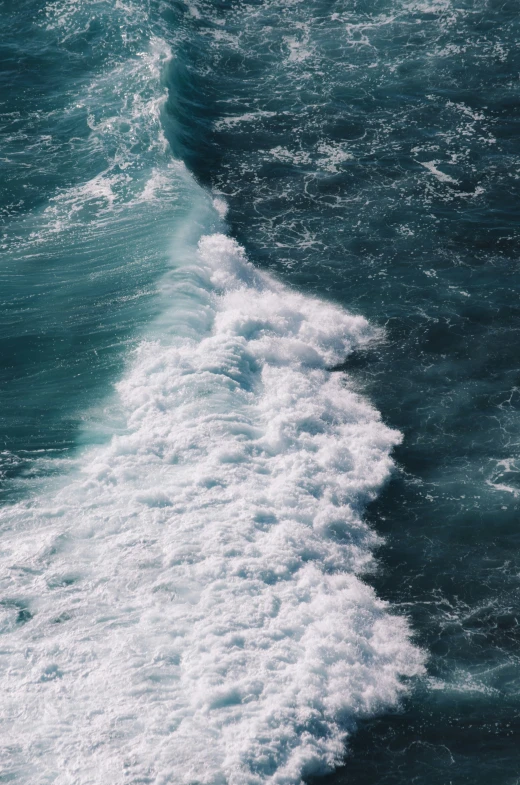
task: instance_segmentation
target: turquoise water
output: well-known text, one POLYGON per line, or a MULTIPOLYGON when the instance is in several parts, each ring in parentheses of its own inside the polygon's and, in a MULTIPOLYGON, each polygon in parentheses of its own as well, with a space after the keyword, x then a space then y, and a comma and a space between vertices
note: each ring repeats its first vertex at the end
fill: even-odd
POLYGON ((449 0, 357 2, 31 2, 1 6, 1 396, 2 558, 3 781, 26 783, 301 783, 517 783, 519 771, 518 634, 518 326, 518 10, 515 3, 449 0))

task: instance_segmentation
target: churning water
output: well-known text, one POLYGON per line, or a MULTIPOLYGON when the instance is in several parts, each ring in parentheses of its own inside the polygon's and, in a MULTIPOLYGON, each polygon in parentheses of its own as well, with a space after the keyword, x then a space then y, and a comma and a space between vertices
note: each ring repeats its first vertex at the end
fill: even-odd
POLYGON ((1 387, 0 630, 2 673, 0 781, 26 784, 297 785, 303 781, 375 784, 517 783, 519 714, 517 500, 520 489, 518 245, 518 13, 514 3, 485 0, 353 0, 179 1, 7 0, 1 8, 1 387))

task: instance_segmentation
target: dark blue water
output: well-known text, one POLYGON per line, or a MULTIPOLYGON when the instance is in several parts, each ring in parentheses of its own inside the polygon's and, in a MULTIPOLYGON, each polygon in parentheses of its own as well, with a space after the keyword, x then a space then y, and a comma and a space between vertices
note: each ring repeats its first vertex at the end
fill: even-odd
MULTIPOLYGON (((520 182, 518 4, 488 0, 380 0, 376 2, 153 2, 132 4, 42 2, 3 3, 0 53, 2 262, 1 267, 1 455, 7 518, 12 503, 26 503, 72 471, 85 445, 103 444, 126 427, 110 396, 147 329, 160 338, 165 296, 159 282, 172 263, 202 233, 221 231, 218 214, 226 211, 227 233, 243 247, 251 262, 301 294, 334 303, 384 329, 384 337, 329 363, 329 370, 377 408, 386 424, 401 431, 393 476, 368 505, 364 518, 385 540, 377 549, 377 567, 363 577, 395 614, 408 617, 415 643, 427 653, 426 669, 400 701, 378 699, 370 710, 338 719, 350 731, 343 765, 324 777, 311 775, 320 766, 282 774, 260 756, 249 780, 186 762, 183 783, 296 783, 300 781, 389 785, 408 783, 516 783, 520 776, 518 496, 520 492, 519 259, 520 182)), ((66 782, 64 770, 78 783, 99 782, 85 752, 40 782, 66 782)), ((180 782, 166 767, 112 776, 111 782, 180 782)), ((5 781, 30 782, 18 763, 5 775, 5 781)), ((134 735, 136 756, 143 754, 139 735, 134 735)))

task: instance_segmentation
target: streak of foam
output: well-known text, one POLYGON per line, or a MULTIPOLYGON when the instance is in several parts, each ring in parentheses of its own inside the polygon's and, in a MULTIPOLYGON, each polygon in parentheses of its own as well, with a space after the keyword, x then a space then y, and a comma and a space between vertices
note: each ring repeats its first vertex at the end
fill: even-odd
POLYGON ((432 174, 441 182, 456 184, 458 181, 453 178, 449 175, 439 170, 437 166, 439 163, 439 161, 432 161, 428 162, 417 162, 422 166, 428 170, 432 174))
POLYGON ((422 672, 422 655, 410 642, 408 626, 357 576, 369 567, 377 537, 360 518, 365 504, 375 496, 391 470, 390 452, 401 436, 384 425, 376 411, 327 368, 375 337, 365 319, 293 291, 250 266, 237 243, 218 233, 203 238, 164 282, 164 297, 171 302, 159 325, 160 340, 143 341, 117 391, 126 428, 105 445, 85 451, 79 472, 56 492, 3 510, 3 649, 6 654, 5 693, 0 704, 4 768, 12 780, 39 783, 138 782, 220 785, 296 784, 307 774, 326 771, 342 758, 345 740, 358 719, 395 704, 405 689, 403 679, 422 672))
POLYGON ((224 119, 220 120, 215 123, 215 129, 221 131, 227 128, 231 128, 242 123, 253 123, 265 118, 270 118, 275 116, 276 112, 264 111, 257 111, 238 115, 225 117, 224 119))

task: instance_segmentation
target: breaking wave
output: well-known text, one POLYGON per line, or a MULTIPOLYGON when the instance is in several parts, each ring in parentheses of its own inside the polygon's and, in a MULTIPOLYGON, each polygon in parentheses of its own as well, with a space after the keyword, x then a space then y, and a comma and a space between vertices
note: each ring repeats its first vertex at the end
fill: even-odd
POLYGON ((411 644, 405 619, 394 616, 357 575, 367 569, 377 537, 362 521, 363 506, 375 495, 391 469, 390 451, 400 435, 383 424, 377 412, 328 368, 375 336, 366 321, 333 305, 299 294, 253 268, 236 242, 220 233, 204 237, 163 282, 163 297, 170 302, 155 328, 162 338, 142 341, 118 389, 120 414, 127 426, 107 444, 84 452, 79 470, 53 495, 10 508, 3 550, 11 578, 10 600, 4 603, 4 631, 12 630, 4 743, 30 764, 30 781, 137 781, 217 784, 298 783, 304 775, 327 770, 342 758, 346 736, 358 719, 394 704, 404 689, 402 677, 420 673, 422 656, 411 644))

